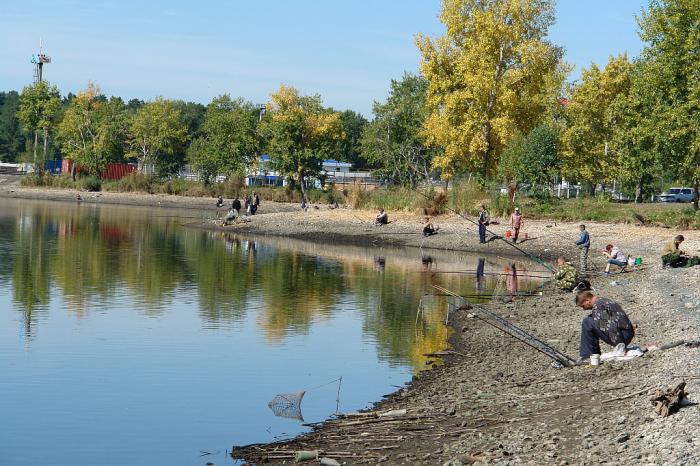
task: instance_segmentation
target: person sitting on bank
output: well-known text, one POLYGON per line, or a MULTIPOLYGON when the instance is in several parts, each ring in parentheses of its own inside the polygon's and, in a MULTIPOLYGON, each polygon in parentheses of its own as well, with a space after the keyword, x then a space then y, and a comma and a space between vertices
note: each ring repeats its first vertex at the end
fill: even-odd
POLYGON ((231 207, 234 212, 236 217, 240 215, 241 205, 241 203, 237 195, 232 202, 232 206, 231 207))
POLYGON ((670 268, 687 267, 700 265, 700 257, 695 256, 691 257, 681 250, 680 251, 680 246, 684 239, 684 235, 677 235, 665 245, 662 251, 662 256, 661 256, 663 267, 672 267, 670 268))
POLYGON ((382 208, 380 208, 378 213, 375 219, 375 225, 384 225, 388 224, 388 213, 382 208))
POLYGON ((217 200, 216 207, 219 208, 223 206, 224 205, 224 201, 222 197, 220 195, 217 200))
POLYGON ((557 261, 558 268, 554 275, 555 286, 560 289, 570 291, 575 287, 578 282, 578 273, 571 263, 567 262, 563 256, 560 256, 557 261))
POLYGON ((437 234, 439 227, 434 226, 430 217, 425 217, 424 222, 423 231, 422 233, 424 237, 432 236, 433 235, 437 234))
POLYGON ((635 334, 632 324, 620 305, 611 299, 599 297, 589 291, 584 291, 576 295, 576 305, 583 309, 593 311, 581 321, 580 358, 579 363, 583 363, 594 354, 600 354, 599 339, 614 347, 621 343, 629 345, 635 334))
POLYGON ((620 267, 622 272, 626 268, 627 264, 627 259, 623 252, 621 248, 613 245, 612 244, 608 244, 603 252, 603 253, 607 258, 607 263, 605 271, 603 275, 606 277, 609 276, 610 270, 611 265, 616 265, 620 267))

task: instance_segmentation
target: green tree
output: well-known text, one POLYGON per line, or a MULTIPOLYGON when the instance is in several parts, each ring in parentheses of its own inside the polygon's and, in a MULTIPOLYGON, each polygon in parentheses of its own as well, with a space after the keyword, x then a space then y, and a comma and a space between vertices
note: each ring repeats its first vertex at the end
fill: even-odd
POLYGON ((58 134, 61 144, 61 150, 65 158, 73 161, 73 177, 75 177, 76 164, 83 167, 92 175, 99 175, 106 167, 110 160, 114 160, 116 152, 124 140, 127 128, 126 111, 124 106, 120 99, 107 99, 103 97, 98 86, 90 83, 86 90, 82 91, 73 99, 65 112, 58 128, 58 134))
POLYGON ((216 98, 208 105, 205 117, 201 127, 202 135, 193 141, 188 150, 188 158, 194 169, 200 173, 205 182, 210 182, 217 174, 224 174, 229 176, 239 173, 254 162, 259 154, 260 142, 257 132, 259 109, 251 103, 240 98, 233 100, 226 94, 216 98))
POLYGON ((19 94, 15 91, 8 92, 0 92, 0 161, 13 162, 18 159, 22 152, 25 144, 25 139, 22 133, 17 113, 19 106, 19 94))
POLYGON ((696 0, 651 0, 649 7, 639 19, 640 36, 647 44, 642 53, 646 76, 653 80, 649 88, 658 97, 652 109, 658 123, 651 129, 659 143, 657 147, 667 166, 673 170, 678 178, 692 183, 695 188, 694 209, 698 209, 698 190, 700 183, 700 78, 698 64, 700 49, 700 6, 696 0))
POLYGON ((499 161, 498 171, 500 175, 511 187, 511 194, 515 192, 519 183, 530 183, 535 188, 546 189, 551 182, 553 177, 558 174, 561 165, 557 132, 549 124, 541 124, 536 127, 525 137, 519 134, 510 140, 499 161))
POLYGON ((271 95, 265 116, 260 124, 260 129, 265 141, 267 151, 271 158, 271 166, 282 174, 300 183, 302 200, 306 202, 306 180, 310 177, 317 177, 321 170, 323 159, 337 152, 337 146, 343 135, 340 114, 323 107, 320 95, 303 96, 295 88, 282 85, 279 90, 271 95))
POLYGON ((152 164, 158 166, 165 164, 187 141, 187 128, 182 119, 179 111, 172 102, 158 97, 153 101, 147 103, 136 111, 129 124, 129 138, 128 142, 131 150, 129 155, 138 159, 139 165, 143 169, 152 164))
POLYGON ((37 166, 37 170, 42 167, 44 163, 39 163, 37 154, 39 133, 43 135, 43 155, 42 162, 46 160, 48 151, 49 132, 55 125, 61 106, 60 94, 58 88, 44 81, 42 81, 31 86, 25 87, 22 91, 19 102, 19 107, 17 115, 26 133, 34 134, 33 145, 33 161, 37 166))
POLYGON ((582 70, 581 82, 573 87, 570 100, 565 112, 566 127, 561 138, 565 149, 564 154, 564 177, 586 182, 593 188, 599 182, 611 181, 618 173, 618 156, 616 148, 611 144, 616 125, 621 123, 612 112, 612 103, 617 99, 624 99, 630 89, 632 66, 625 53, 617 57, 611 57, 605 68, 601 70, 593 63, 590 68, 582 70))
POLYGON ((443 0, 439 18, 446 28, 446 34, 433 40, 420 34, 416 40, 422 56, 421 71, 429 83, 427 99, 431 112, 425 124, 428 142, 444 148, 444 154, 437 156, 433 164, 442 170, 443 177, 449 177, 460 170, 479 170, 486 178, 496 165, 498 157, 508 140, 518 132, 526 134, 538 124, 550 106, 555 105, 567 68, 562 62, 563 51, 546 40, 548 30, 554 21, 554 0, 443 0))
POLYGON ((429 179, 432 159, 436 152, 427 142, 423 130, 423 126, 429 113, 426 103, 427 81, 420 76, 406 73, 400 81, 392 80, 389 95, 385 103, 375 102, 373 106, 374 119, 364 131, 362 141, 362 155, 373 165, 376 176, 394 183, 412 186, 429 179))
POLYGON ((662 136, 657 130, 658 125, 664 125, 655 113, 659 97, 655 88, 655 76, 649 75, 651 71, 642 60, 634 64, 631 76, 631 84, 628 92, 620 95, 611 103, 609 111, 610 116, 616 123, 613 129, 611 145, 615 148, 616 155, 615 162, 618 168, 621 181, 631 184, 635 187, 635 203, 641 202, 645 185, 653 181, 655 175, 659 174, 662 167, 661 148, 664 144, 662 136))
POLYGON ((367 168, 367 161, 363 156, 361 152, 361 141, 363 133, 369 122, 365 117, 358 113, 351 110, 347 110, 340 113, 341 123, 344 137, 339 141, 338 159, 352 164, 354 168, 367 168))

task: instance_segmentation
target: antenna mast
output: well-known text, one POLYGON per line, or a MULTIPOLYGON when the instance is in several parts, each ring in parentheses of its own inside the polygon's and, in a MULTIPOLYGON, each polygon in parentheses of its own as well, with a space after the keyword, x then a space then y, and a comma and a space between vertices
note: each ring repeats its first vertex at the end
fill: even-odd
POLYGON ((43 46, 41 38, 40 40, 39 49, 39 53, 36 55, 32 55, 31 61, 34 65, 34 83, 35 85, 43 81, 43 65, 51 62, 51 58, 43 53, 43 46))

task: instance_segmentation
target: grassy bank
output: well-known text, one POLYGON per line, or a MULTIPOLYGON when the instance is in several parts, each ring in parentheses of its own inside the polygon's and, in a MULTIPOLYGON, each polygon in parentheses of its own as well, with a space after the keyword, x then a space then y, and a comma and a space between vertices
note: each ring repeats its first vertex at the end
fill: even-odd
MULTIPOLYGON (((507 217, 514 207, 505 196, 496 191, 489 192, 472 183, 456 183, 446 193, 442 187, 417 190, 399 187, 383 187, 376 189, 337 189, 332 185, 322 189, 307 189, 307 197, 312 204, 330 204, 336 202, 358 209, 374 210, 383 208, 391 212, 400 211, 434 215, 454 211, 464 215, 476 216, 480 205, 485 204, 493 217, 507 217)), ((562 200, 557 198, 541 199, 518 197, 514 203, 520 207, 527 218, 569 221, 591 221, 625 223, 641 223, 685 229, 700 229, 700 213, 696 212, 687 204, 671 204, 653 203, 637 204, 613 202, 606 198, 586 198, 562 200)), ((297 203, 301 201, 300 191, 285 187, 248 187, 239 179, 231 179, 222 183, 204 184, 200 182, 181 179, 159 181, 135 173, 116 181, 106 181, 90 176, 81 177, 74 181, 67 175, 30 175, 25 176, 21 184, 28 186, 84 190, 86 191, 129 192, 177 195, 195 197, 216 197, 220 195, 227 199, 248 194, 253 190, 258 192, 262 200, 297 203)))

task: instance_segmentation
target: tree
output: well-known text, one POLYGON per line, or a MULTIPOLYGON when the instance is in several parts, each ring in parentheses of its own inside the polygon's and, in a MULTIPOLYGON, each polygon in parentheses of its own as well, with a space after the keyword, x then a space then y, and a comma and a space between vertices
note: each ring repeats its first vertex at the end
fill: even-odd
POLYGON ((511 194, 515 193, 520 182, 529 183, 538 188, 547 188, 553 177, 558 174, 561 164, 558 145, 558 136, 556 130, 547 124, 540 124, 526 136, 517 133, 508 143, 499 160, 498 170, 499 174, 509 185, 511 194))
POLYGON ((167 161, 169 157, 173 156, 178 149, 184 145, 187 139, 187 127, 181 119, 181 115, 172 102, 161 98, 157 98, 138 109, 130 121, 129 136, 128 142, 131 149, 129 155, 137 158, 141 167, 145 169, 147 165, 152 164, 159 165, 167 161))
POLYGON ((658 144, 657 149, 678 177, 691 183, 695 186, 694 209, 698 209, 698 190, 700 183, 700 80, 698 73, 698 67, 700 36, 700 9, 697 0, 651 0, 648 10, 644 12, 639 20, 640 37, 648 44, 642 52, 642 59, 647 69, 645 73, 652 81, 650 88, 658 98, 654 104, 653 110, 657 123, 652 129, 658 144))
POLYGON ((38 160, 37 153, 39 133, 43 134, 43 161, 47 158, 49 132, 55 124, 57 118, 61 107, 60 93, 56 86, 52 86, 44 80, 31 86, 25 87, 20 96, 19 107, 17 115, 26 133, 34 133, 33 150, 33 162, 36 164, 38 160))
POLYGON ((377 177, 402 185, 414 186, 429 179, 432 159, 436 151, 428 145, 423 130, 423 126, 429 113, 426 103, 427 82, 424 78, 406 72, 400 81, 392 80, 389 95, 385 103, 375 102, 373 106, 374 119, 365 130, 362 139, 362 154, 373 166, 377 177))
POLYGON ((205 182, 210 182, 212 178, 219 174, 230 176, 243 170, 254 162, 259 154, 260 144, 257 129, 259 110, 255 105, 240 98, 233 100, 226 94, 213 99, 207 108, 205 117, 201 129, 203 135, 193 141, 188 151, 188 158, 195 170, 199 171, 205 182))
POLYGON ((20 122, 16 115, 19 107, 19 94, 14 90, 9 92, 0 92, 0 160, 7 162, 12 162, 16 160, 23 151, 25 140, 21 131, 20 122))
POLYGON ((563 51, 546 40, 548 30, 554 21, 554 0, 443 0, 439 19, 447 27, 446 34, 434 40, 421 35, 416 40, 422 56, 421 70, 428 82, 428 102, 431 112, 425 124, 428 142, 444 148, 444 154, 437 156, 433 164, 447 177, 462 169, 479 170, 486 177, 490 174, 504 145, 518 131, 525 134, 537 125, 549 106, 554 105, 567 70, 562 61, 563 51))
POLYGON ((573 87, 570 99, 565 111, 566 126, 562 138, 565 147, 564 156, 564 176, 589 183, 592 188, 600 181, 609 181, 618 174, 617 162, 618 158, 617 149, 611 144, 616 125, 621 122, 611 111, 611 105, 617 99, 625 99, 631 84, 632 66, 625 53, 617 57, 611 57, 602 72, 594 63, 590 68, 582 70, 581 82, 573 87))
POLYGON ((87 88, 72 99, 62 118, 58 128, 58 134, 61 144, 61 150, 65 158, 73 161, 73 177, 75 177, 76 165, 83 167, 92 175, 97 176, 103 171, 110 160, 114 159, 115 152, 124 139, 127 127, 125 107, 120 99, 112 99, 108 100, 102 96, 100 88, 90 82, 87 88))
POLYGON ((341 124, 344 136, 339 142, 338 155, 339 160, 347 162, 352 164, 354 168, 367 168, 367 160, 362 156, 360 143, 365 129, 369 123, 365 117, 358 113, 351 110, 347 110, 340 113, 341 124))
POLYGON ((620 179, 635 186, 635 203, 641 202, 645 184, 653 180, 654 175, 659 173, 662 164, 660 147, 664 144, 663 139, 659 139, 660 135, 656 128, 663 124, 655 114, 655 108, 659 97, 654 87, 655 78, 649 74, 650 70, 642 60, 634 64, 630 79, 631 83, 628 92, 617 96, 610 106, 609 110, 610 116, 616 123, 613 128, 611 145, 615 148, 615 161, 620 179))
POLYGON ((323 159, 336 152, 338 142, 343 136, 340 114, 322 106, 322 101, 319 95, 302 96, 294 87, 281 85, 278 91, 271 95, 265 116, 260 124, 260 129, 266 143, 266 148, 271 158, 271 165, 281 173, 299 182, 301 188, 302 200, 306 202, 305 182, 308 178, 320 175, 323 159))

